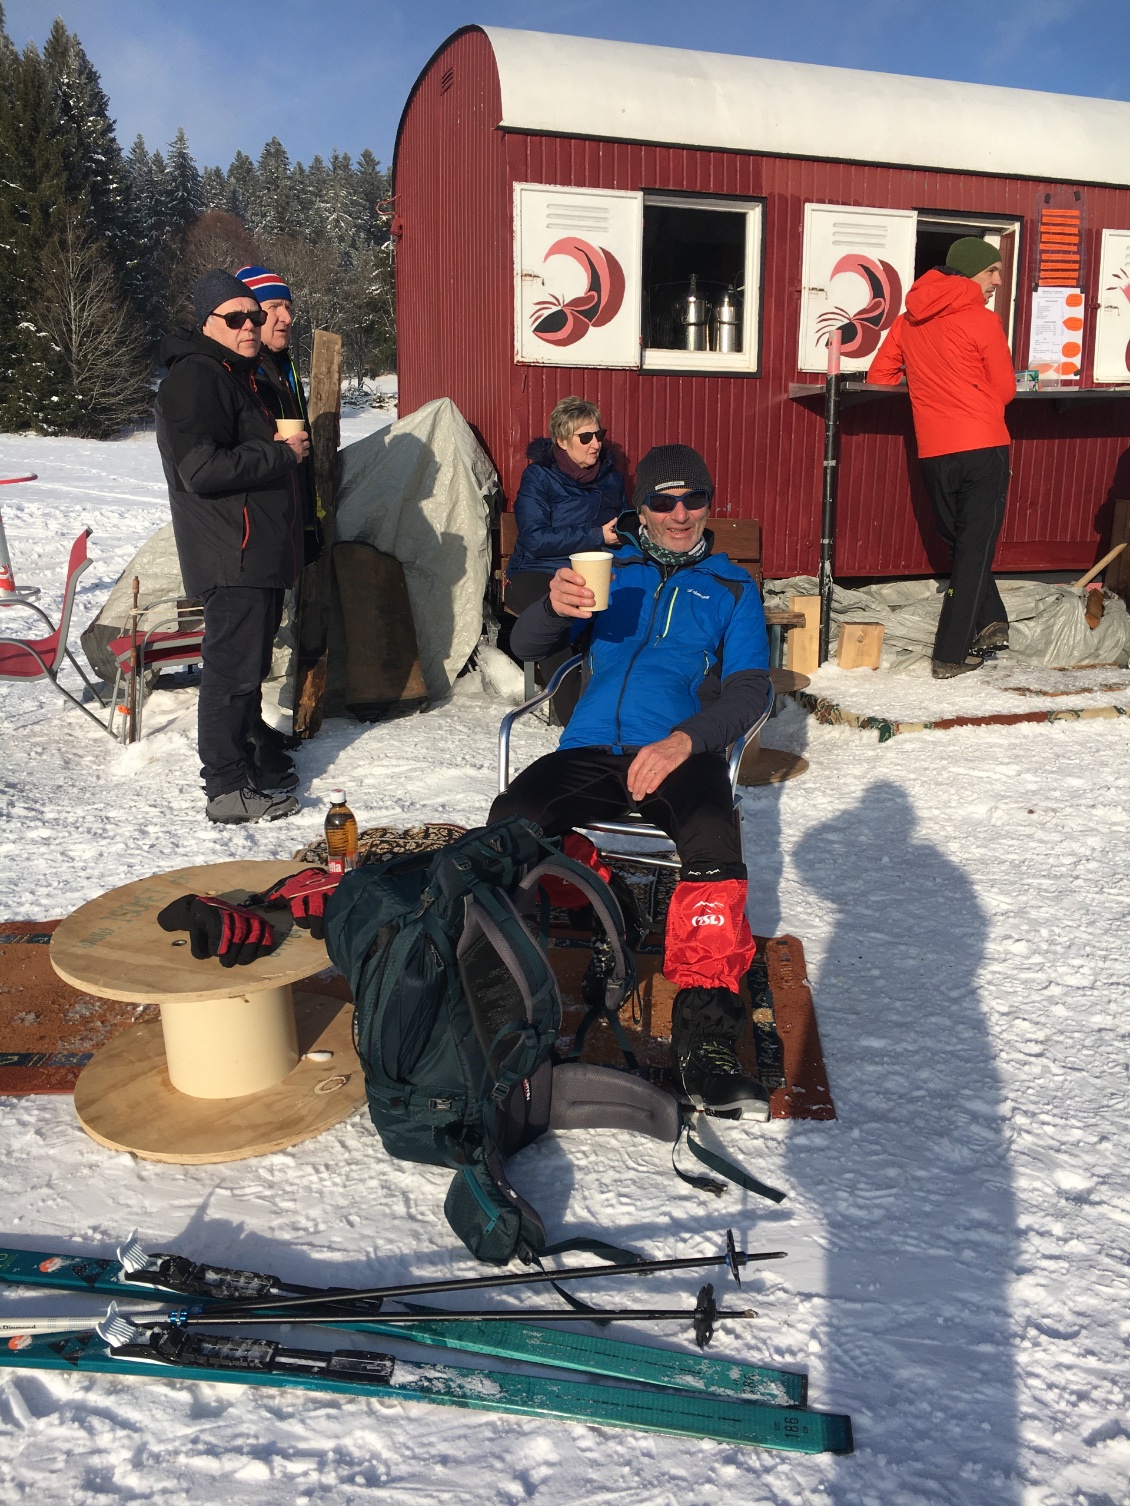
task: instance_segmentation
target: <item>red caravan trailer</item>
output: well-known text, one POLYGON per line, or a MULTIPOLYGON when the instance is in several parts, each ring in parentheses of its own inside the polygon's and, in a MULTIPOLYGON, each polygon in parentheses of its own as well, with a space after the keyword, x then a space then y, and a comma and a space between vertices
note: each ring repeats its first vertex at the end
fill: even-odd
MULTIPOLYGON (((819 552, 825 350, 829 330, 846 321, 844 370, 863 372, 915 274, 940 262, 957 235, 980 234, 1000 245, 1008 283, 997 299, 1019 371, 1039 357, 1062 372, 1060 388, 1022 395, 1010 408, 1014 477, 996 566, 1005 571, 1079 570, 1099 557, 1110 526, 1110 497, 1130 490, 1130 104, 867 72, 471 26, 443 43, 417 80, 401 117, 395 161, 400 410, 448 395, 482 435, 512 499, 532 439, 559 397, 576 392, 598 403, 608 429, 631 463, 655 442, 690 442, 706 455, 716 477, 720 510, 763 521, 767 575, 814 572, 819 552)), ((840 578, 926 574, 945 565, 918 483, 907 397, 850 395, 844 412, 835 571, 840 578)))

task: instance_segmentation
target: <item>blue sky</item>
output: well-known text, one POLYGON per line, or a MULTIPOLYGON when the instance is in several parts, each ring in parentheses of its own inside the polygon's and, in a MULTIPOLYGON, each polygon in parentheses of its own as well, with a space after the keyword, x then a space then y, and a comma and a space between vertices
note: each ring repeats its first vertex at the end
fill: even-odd
POLYGON ((576 38, 576 58, 599 37, 1066 92, 1130 99, 1130 0, 693 0, 481 0, 473 6, 442 0, 280 0, 237 7, 223 0, 3 0, 9 34, 17 45, 44 41, 56 13, 81 39, 103 80, 124 146, 140 131, 151 148, 162 148, 182 125, 198 162, 226 165, 238 148, 257 156, 265 140, 277 134, 293 157, 304 161, 337 148, 356 154, 367 145, 389 163, 401 107, 418 72, 441 41, 461 25, 477 22, 564 33, 576 38))

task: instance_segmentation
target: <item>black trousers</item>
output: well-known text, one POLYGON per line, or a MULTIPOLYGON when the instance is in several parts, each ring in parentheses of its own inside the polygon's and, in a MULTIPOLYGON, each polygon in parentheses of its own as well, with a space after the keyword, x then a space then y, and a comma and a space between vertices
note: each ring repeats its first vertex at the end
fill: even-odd
MULTIPOLYGON (((644 818, 674 838, 682 862, 682 879, 744 879, 746 875, 726 763, 721 753, 702 753, 693 755, 637 806, 644 818)), ((596 819, 618 819, 637 807, 629 795, 626 780, 635 752, 616 754, 604 748, 562 749, 541 758, 520 773, 506 792, 496 797, 488 817, 492 822, 514 814, 535 821, 548 836, 563 837, 574 827, 596 819)))
POLYGON ((251 730, 261 718, 261 684, 270 671, 273 641, 281 619, 284 595, 282 588, 218 587, 202 595, 205 630, 202 651, 202 671, 198 710, 198 750, 208 799, 252 784, 247 748, 251 730))
MULTIPOLYGON (((504 597, 507 608, 517 615, 535 602, 547 597, 552 576, 543 572, 525 571, 515 575, 506 583, 504 597)), ((567 725, 577 704, 582 688, 582 675, 574 671, 552 698, 553 713, 562 727, 567 725)), ((570 644, 563 649, 538 662, 536 668, 537 684, 544 686, 560 666, 577 652, 570 644)))
POLYGON ((974 636, 993 623, 1007 623, 1007 613, 991 572, 994 551, 1004 517, 1009 478, 1009 447, 1004 445, 929 457, 920 461, 921 472, 934 510, 938 531, 950 547, 953 559, 949 590, 944 598, 933 653, 935 661, 960 664, 968 655, 974 636))

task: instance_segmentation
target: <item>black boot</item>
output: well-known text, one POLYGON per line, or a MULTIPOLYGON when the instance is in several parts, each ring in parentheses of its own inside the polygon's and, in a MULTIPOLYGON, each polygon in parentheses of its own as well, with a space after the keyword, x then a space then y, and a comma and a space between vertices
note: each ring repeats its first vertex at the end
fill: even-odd
POLYGON ((684 988, 677 993, 672 1012, 672 1050, 676 1071, 685 1093, 696 1108, 733 1117, 769 1118, 768 1094, 762 1084, 746 1076, 735 1049, 745 1025, 744 1010, 740 997, 726 988, 684 988))
POLYGON ((256 788, 268 791, 291 791, 299 785, 299 778, 294 761, 266 734, 273 729, 266 729, 266 724, 260 724, 252 728, 246 747, 249 768, 256 788))

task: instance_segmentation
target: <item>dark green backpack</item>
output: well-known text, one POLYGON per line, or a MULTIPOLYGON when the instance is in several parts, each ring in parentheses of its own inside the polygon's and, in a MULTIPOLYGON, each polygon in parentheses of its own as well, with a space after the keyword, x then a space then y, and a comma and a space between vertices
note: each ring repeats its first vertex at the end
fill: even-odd
MULTIPOLYGON (((623 915, 612 891, 592 870, 567 858, 531 822, 515 817, 468 833, 437 853, 409 854, 346 874, 327 907, 325 934, 329 957, 347 977, 355 1000, 355 1044, 364 1070, 371 1117, 390 1156, 454 1169, 444 1211, 455 1232, 477 1258, 499 1264, 548 1252, 546 1232, 538 1213, 508 1184, 503 1160, 551 1128, 629 1128, 674 1145, 680 1138, 682 1113, 675 1098, 637 1075, 554 1057, 562 1005, 555 976, 529 924, 539 908, 549 918, 542 880, 552 874, 581 888, 610 943, 610 965, 598 1011, 612 1018, 635 984, 635 962, 625 944, 623 915)), ((733 1170, 699 1147, 694 1152, 733 1179, 733 1170)), ((740 1172, 736 1179, 753 1190, 771 1192, 740 1172)), ((719 1188, 707 1178, 685 1177, 697 1185, 719 1188)))

